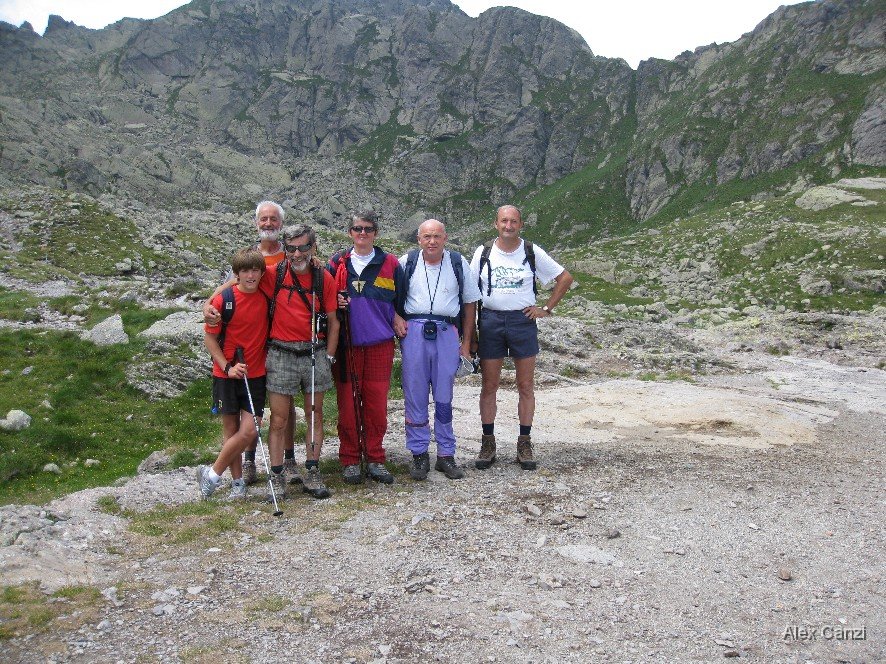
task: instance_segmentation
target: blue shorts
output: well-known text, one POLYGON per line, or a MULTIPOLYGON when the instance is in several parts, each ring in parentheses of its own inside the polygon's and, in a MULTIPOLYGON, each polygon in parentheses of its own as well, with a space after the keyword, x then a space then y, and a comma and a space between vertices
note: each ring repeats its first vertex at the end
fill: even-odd
MULTIPOLYGON (((231 378, 221 378, 214 376, 212 389, 213 395, 213 413, 222 415, 229 414, 238 414, 242 411, 251 412, 249 401, 244 380, 231 378)), ((254 378, 249 378, 249 387, 258 419, 263 416, 266 397, 266 376, 254 378)))
POLYGON ((538 334, 536 322, 525 315, 522 310, 504 311, 497 311, 483 308, 480 315, 478 352, 480 359, 501 359, 507 356, 518 359, 533 357, 539 353, 538 334))

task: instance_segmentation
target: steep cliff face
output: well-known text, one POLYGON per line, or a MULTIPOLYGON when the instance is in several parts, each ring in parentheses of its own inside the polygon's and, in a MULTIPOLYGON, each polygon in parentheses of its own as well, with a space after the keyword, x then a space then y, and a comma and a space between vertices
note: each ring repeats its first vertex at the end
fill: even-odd
POLYGON ((884 165, 884 18, 876 0, 825 2, 782 8, 735 44, 703 48, 672 61, 647 61, 635 73, 623 61, 596 57, 577 33, 553 20, 511 8, 494 8, 474 20, 446 0, 197 0, 154 21, 124 20, 103 30, 87 30, 53 16, 45 35, 0 24, 0 114, 0 166, 7 176, 90 191, 116 190, 145 198, 207 205, 216 200, 238 203, 266 193, 290 198, 293 205, 312 215, 338 205, 379 204, 398 211, 422 207, 455 213, 517 195, 528 199, 569 175, 599 168, 607 177, 593 185, 639 219, 650 217, 691 192, 784 169, 810 159, 835 171, 856 164, 884 165))
POLYGON ((713 187, 770 173, 781 172, 807 159, 835 174, 853 165, 886 166, 886 152, 883 148, 886 68, 886 19, 882 2, 827 1, 780 8, 753 31, 734 43, 701 48, 672 62, 654 60, 641 63, 637 75, 637 133, 626 180, 633 215, 647 219, 694 185, 713 187))

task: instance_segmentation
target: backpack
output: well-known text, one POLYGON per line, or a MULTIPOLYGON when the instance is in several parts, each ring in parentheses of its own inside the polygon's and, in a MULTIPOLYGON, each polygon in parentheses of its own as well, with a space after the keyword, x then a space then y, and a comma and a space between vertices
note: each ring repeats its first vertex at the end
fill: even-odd
MULTIPOLYGON (((460 336, 462 335, 462 326, 464 307, 462 299, 463 285, 463 274, 462 255, 458 252, 449 250, 449 253, 453 271, 456 277, 458 288, 458 294, 459 314, 455 323, 460 336)), ((419 249, 414 249, 408 252, 406 264, 404 268, 407 284, 411 283, 411 279, 415 271, 420 251, 419 249)))
MULTIPOLYGON (((484 264, 487 266, 487 296, 491 295, 491 264, 489 260, 489 256, 495 240, 494 239, 484 243, 478 267, 478 288, 482 289, 481 277, 484 264)), ((532 242, 524 239, 523 241, 525 254, 522 264, 528 264, 533 276, 533 294, 537 296, 536 267, 534 249, 532 242)))

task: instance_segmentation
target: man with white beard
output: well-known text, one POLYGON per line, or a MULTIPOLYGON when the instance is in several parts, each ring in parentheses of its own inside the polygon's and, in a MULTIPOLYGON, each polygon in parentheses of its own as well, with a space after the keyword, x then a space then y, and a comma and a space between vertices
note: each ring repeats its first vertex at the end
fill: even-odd
MULTIPOLYGON (((255 211, 254 222, 259 234, 260 241, 252 247, 259 250, 263 254, 266 267, 270 271, 285 257, 284 248, 278 237, 286 217, 282 206, 272 201, 266 200, 258 203, 255 211)), ((297 482, 301 479, 294 456, 294 435, 295 417, 293 411, 293 416, 288 419, 284 436, 285 443, 284 454, 285 459, 284 466, 287 482, 297 482)), ((255 459, 257 438, 246 451, 243 466, 243 479, 248 486, 256 482, 256 466, 255 459)), ((209 325, 217 325, 221 314, 210 304, 211 298, 204 306, 204 318, 209 325)), ((235 276, 229 271, 223 282, 228 282, 235 276)), ((262 414, 257 414, 260 420, 262 414)))

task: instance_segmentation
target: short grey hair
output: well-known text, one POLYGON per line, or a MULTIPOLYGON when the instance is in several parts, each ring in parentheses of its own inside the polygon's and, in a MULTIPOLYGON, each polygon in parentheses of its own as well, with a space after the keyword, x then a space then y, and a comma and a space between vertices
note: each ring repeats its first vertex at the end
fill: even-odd
POLYGON ((378 230, 378 219, 379 215, 373 210, 361 210, 353 213, 351 219, 351 226, 355 222, 359 220, 372 224, 375 229, 378 230))
POLYGON ((522 213, 520 209, 516 205, 510 204, 504 204, 497 208, 496 214, 496 218, 498 217, 502 210, 510 208, 516 211, 521 221, 522 221, 522 213))
POLYGON ((267 206, 271 206, 275 208, 279 217, 281 224, 285 221, 285 212, 282 207, 277 203, 273 201, 267 200, 259 202, 255 210, 254 217, 257 222, 259 218, 261 208, 267 206))
POLYGON ((289 240, 307 235, 311 243, 316 244, 316 234, 312 227, 305 224, 298 224, 283 227, 280 234, 281 241, 286 242, 289 240))

